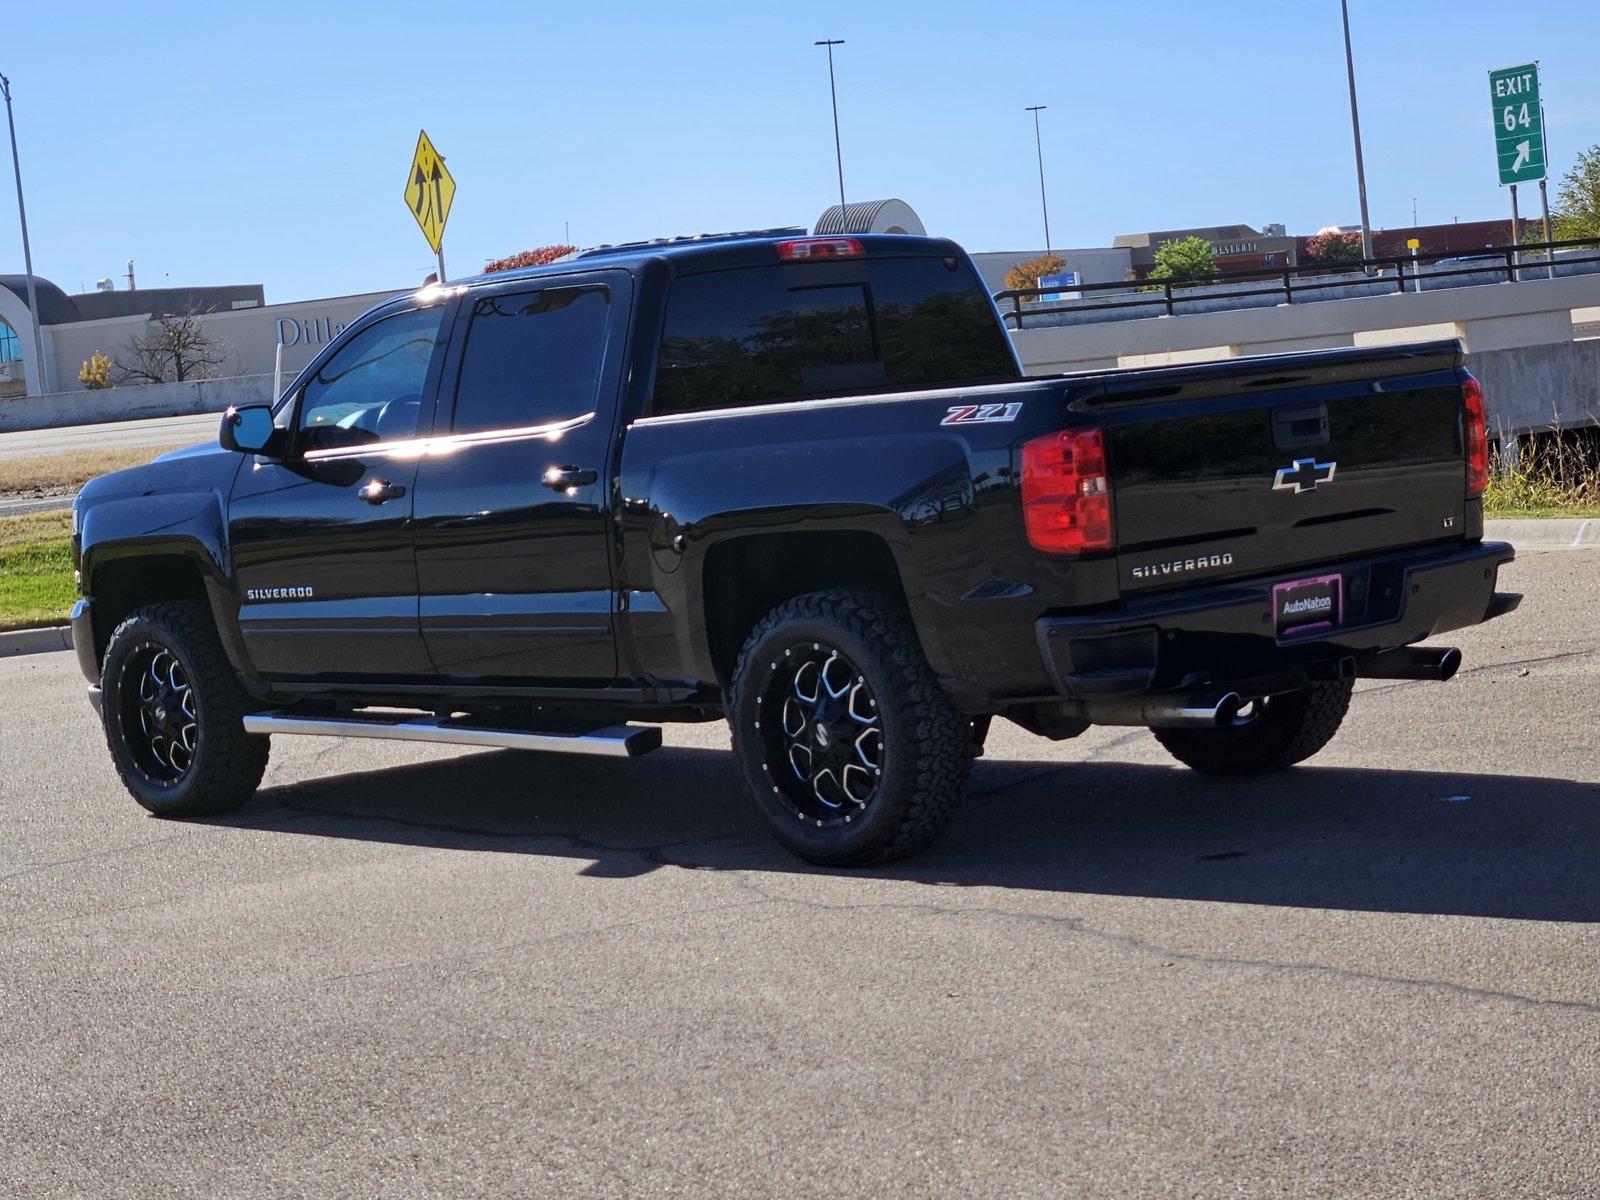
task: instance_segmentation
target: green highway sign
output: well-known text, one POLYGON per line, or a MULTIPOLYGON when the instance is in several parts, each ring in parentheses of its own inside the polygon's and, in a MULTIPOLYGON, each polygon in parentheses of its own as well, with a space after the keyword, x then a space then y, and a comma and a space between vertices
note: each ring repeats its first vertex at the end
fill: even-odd
POLYGON ((1545 142, 1537 63, 1492 71, 1489 75, 1500 184, 1504 185, 1538 181, 1546 177, 1545 142))

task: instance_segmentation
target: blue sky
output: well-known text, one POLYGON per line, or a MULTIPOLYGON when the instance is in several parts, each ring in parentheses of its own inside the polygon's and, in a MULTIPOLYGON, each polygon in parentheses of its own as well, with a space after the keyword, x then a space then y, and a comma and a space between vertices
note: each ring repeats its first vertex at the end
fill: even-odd
MULTIPOLYGON (((561 240, 564 221, 578 244, 811 221, 836 195, 825 59, 814 38, 847 38, 837 55, 847 194, 854 199, 901 196, 938 232, 979 251, 1041 245, 1032 124, 1023 106, 1041 102, 1054 242, 1103 246, 1119 231, 1281 220, 1295 233, 1358 220, 1337 0, 1146 0, 793 4, 537 3, 376 4, 350 0, 145 4, 19 0, 5 22, 0 67, 14 85, 36 270, 74 292, 134 258, 142 285, 264 282, 270 302, 411 284, 431 268, 431 255, 401 202, 402 185, 419 126, 427 128, 459 184, 445 246, 452 276, 477 270, 487 258, 561 240)), ((1487 70, 1540 59, 1549 120, 1553 179, 1600 136, 1600 5, 1591 0, 1544 0, 1534 10, 1480 0, 1351 0, 1373 224, 1409 225, 1413 196, 1422 222, 1504 216, 1509 202, 1495 181, 1487 70)), ((22 269, 9 171, 0 170, 0 272, 22 269)))

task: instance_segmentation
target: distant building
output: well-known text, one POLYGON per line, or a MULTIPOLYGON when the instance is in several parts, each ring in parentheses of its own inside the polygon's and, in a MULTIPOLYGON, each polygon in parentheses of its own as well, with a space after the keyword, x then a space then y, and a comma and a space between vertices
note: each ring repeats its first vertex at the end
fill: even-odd
POLYGON ((70 295, 45 278, 34 277, 39 312, 37 322, 44 346, 45 368, 42 376, 33 360, 35 317, 29 308, 26 277, 0 274, 0 399, 77 389, 80 366, 97 352, 117 360, 153 318, 193 313, 224 350, 223 375, 269 375, 280 364, 290 378, 352 319, 394 292, 370 293, 267 306, 262 285, 107 290, 70 295))
MULTIPOLYGON (((1063 260, 1065 271, 1077 271, 1083 284, 1118 283, 1128 280, 1131 263, 1130 251, 1120 248, 1099 247, 1095 248, 1055 248, 1051 252, 1063 260)), ((972 252, 971 256, 986 288, 991 294, 1006 288, 1005 276, 1016 265, 1043 257, 1046 251, 1042 248, 1011 251, 990 251, 972 252)))
MULTIPOLYGON (((1408 241, 1414 238, 1420 242, 1419 253, 1447 253, 1467 255, 1509 245, 1522 239, 1513 237, 1510 218, 1503 219, 1416 226, 1372 231, 1374 257, 1392 257, 1409 255, 1408 241)), ((1522 224, 1523 233, 1540 226, 1539 222, 1523 219, 1522 224)))
POLYGON ((65 327, 120 318, 149 318, 186 314, 204 315, 263 307, 265 300, 262 284, 172 288, 105 290, 69 295, 51 281, 34 275, 34 290, 40 311, 37 317, 28 309, 28 284, 26 275, 0 275, 0 398, 51 390, 69 390, 76 385, 76 366, 68 380, 48 371, 48 384, 38 379, 32 360, 34 323, 46 331, 46 346, 53 348, 57 332, 65 327))
POLYGON ((124 290, 102 290, 79 294, 69 297, 80 313, 82 321, 134 315, 163 316, 207 314, 259 307, 265 305, 264 288, 259 284, 124 290))
POLYGON ((1222 274, 1297 266, 1301 240, 1287 235, 1284 226, 1273 224, 1259 230, 1247 225, 1216 226, 1117 235, 1112 246, 1126 248, 1130 253, 1132 270, 1136 278, 1143 279, 1155 265, 1157 249, 1163 242, 1198 237, 1208 242, 1217 261, 1218 272, 1222 274))

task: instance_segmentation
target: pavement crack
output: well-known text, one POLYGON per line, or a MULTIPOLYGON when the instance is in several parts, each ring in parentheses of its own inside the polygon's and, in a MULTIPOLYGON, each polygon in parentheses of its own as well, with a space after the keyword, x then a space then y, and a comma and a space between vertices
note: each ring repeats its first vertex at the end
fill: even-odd
POLYGON ((68 858, 35 863, 0 877, 0 884, 40 872, 62 867, 67 867, 120 856, 166 843, 194 836, 195 831, 185 831, 163 837, 127 844, 68 858))
POLYGON ((741 871, 740 887, 777 903, 836 912, 880 911, 969 919, 996 920, 1053 928, 1165 962, 1183 962, 1202 967, 1232 967, 1280 974, 1313 975, 1341 981, 1414 989, 1533 1008, 1600 1015, 1600 1002, 1548 998, 1430 978, 1388 975, 1306 961, 1290 961, 1181 950, 1133 935, 1095 928, 1080 918, 989 907, 961 907, 915 902, 833 903, 772 894, 741 871))
POLYGON ((404 973, 426 968, 439 968, 449 966, 469 966, 490 958, 543 944, 608 935, 612 933, 642 928, 666 922, 677 923, 687 918, 723 912, 752 909, 774 904, 770 898, 702 906, 654 916, 556 932, 458 954, 439 956, 382 966, 366 970, 321 977, 317 982, 327 984, 365 979, 398 972, 404 973))
MULTIPOLYGON (((1463 678, 1490 672, 1591 657, 1600 654, 1600 646, 1522 659, 1493 662, 1459 670, 1454 678, 1463 678)), ((1371 695, 1432 684, 1432 680, 1402 680, 1364 687, 1361 694, 1371 695)))

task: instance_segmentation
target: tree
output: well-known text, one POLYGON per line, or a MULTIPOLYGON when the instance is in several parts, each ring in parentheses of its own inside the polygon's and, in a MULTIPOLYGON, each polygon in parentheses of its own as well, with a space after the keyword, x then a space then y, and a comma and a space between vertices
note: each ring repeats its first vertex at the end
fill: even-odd
POLYGON ((1324 266, 1352 266, 1362 261, 1362 245, 1360 234, 1333 231, 1313 236, 1306 241, 1307 265, 1324 266))
POLYGON ((102 352, 94 351, 90 358, 82 363, 78 378, 86 390, 100 390, 110 386, 110 374, 111 362, 102 352))
POLYGON ((1208 278, 1217 274, 1216 257, 1208 241, 1195 235, 1184 239, 1163 241, 1157 248, 1155 254, 1156 264, 1146 276, 1147 280, 1157 282, 1187 283, 1208 278))
POLYGON ((1600 144, 1580 153, 1575 164, 1564 177, 1559 186, 1556 205, 1552 213, 1553 238, 1557 240, 1600 238, 1600 144))
POLYGON ((558 260, 577 251, 577 247, 569 245, 551 245, 520 252, 512 255, 489 261, 484 268, 484 273, 496 273, 519 268, 544 265, 558 260))
POLYGON ((150 384, 214 378, 225 361, 224 346, 205 331, 195 311, 185 313, 153 317, 145 331, 130 341, 126 359, 117 357, 117 384, 150 384))
MULTIPOLYGON (((1007 273, 1004 279, 1005 290, 1019 290, 1037 287, 1039 278, 1046 275, 1055 274, 1063 270, 1065 265, 1064 260, 1058 255, 1052 253, 1030 260, 1014 264, 1007 273)), ((1022 297, 1024 302, 1038 300, 1037 296, 1022 297)))

